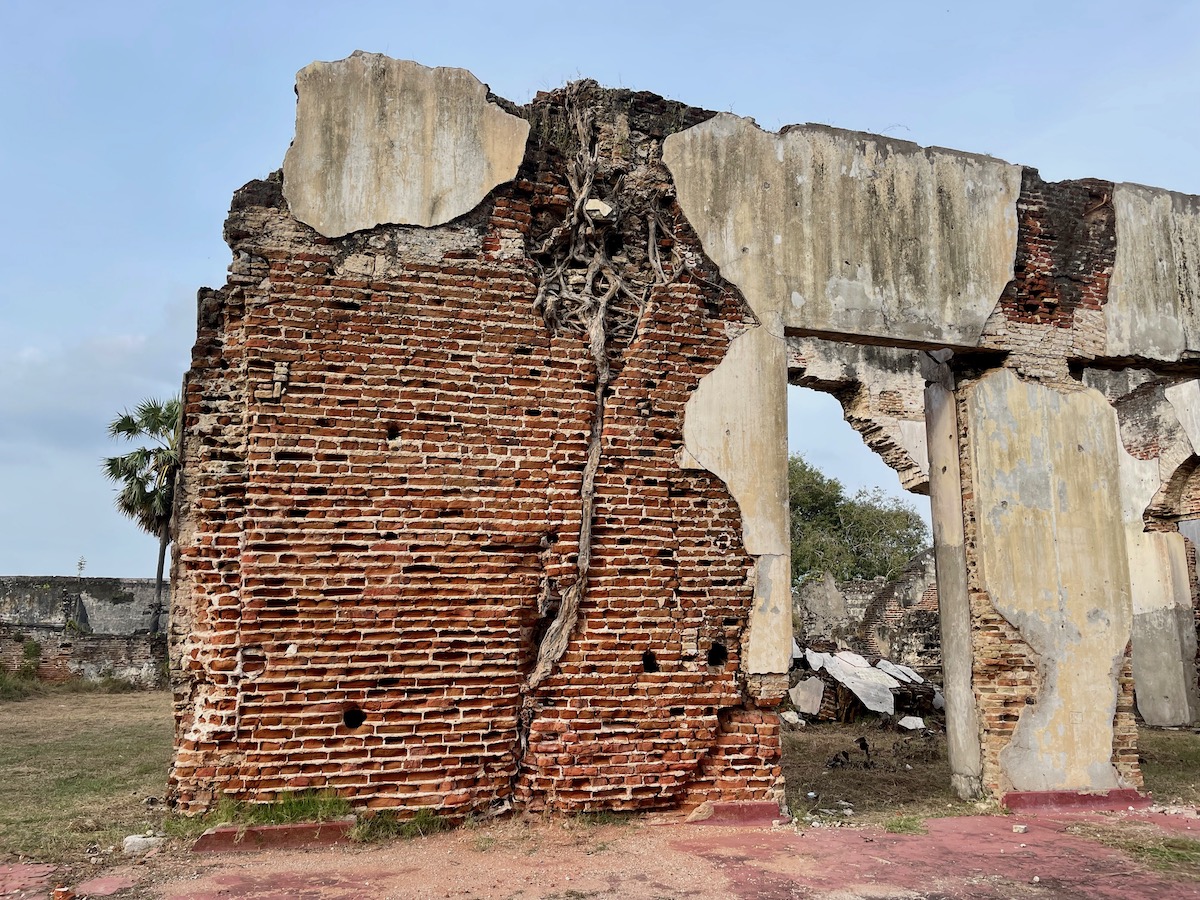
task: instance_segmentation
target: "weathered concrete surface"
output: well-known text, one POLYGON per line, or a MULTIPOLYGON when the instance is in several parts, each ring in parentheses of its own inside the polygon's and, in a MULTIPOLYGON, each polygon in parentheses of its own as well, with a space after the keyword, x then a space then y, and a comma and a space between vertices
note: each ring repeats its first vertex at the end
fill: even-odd
POLYGON ((795 591, 793 600, 795 616, 803 623, 803 633, 799 636, 807 641, 817 637, 836 641, 842 637, 849 617, 845 596, 830 573, 824 572, 818 577, 807 579, 795 591))
POLYGON ((992 158, 918 147, 911 143, 812 125, 792 127, 780 134, 765 133, 750 120, 723 113, 664 141, 664 160, 676 181, 679 201, 709 255, 755 307, 779 305, 786 327, 810 333, 882 337, 894 343, 974 346, 1013 271, 1017 236, 1016 201, 1020 191, 1020 168, 992 158))
POLYGON ((1157 725, 1184 725, 1194 721, 1200 708, 1196 679, 1196 641, 1186 549, 1178 534, 1147 532, 1147 521, 1176 522, 1182 514, 1181 495, 1197 458, 1196 446, 1200 445, 1200 385, 1194 379, 1176 383, 1143 369, 1112 370, 1085 370, 1083 382, 1104 392, 1118 413, 1121 443, 1119 458, 1122 509, 1125 522, 1133 608, 1132 660, 1137 708, 1147 722, 1157 725))
POLYGON ((925 392, 925 400, 930 468, 930 491, 942 653, 942 677, 946 709, 947 745, 953 789, 964 799, 978 796, 982 791, 982 760, 977 712, 971 677, 972 661, 971 614, 968 590, 960 460, 960 436, 952 376, 944 362, 929 358, 925 361, 930 383, 925 392))
POLYGON ((382 224, 436 225, 445 223, 475 208, 494 187, 513 178, 523 157, 529 124, 487 100, 487 88, 465 69, 424 67, 416 63, 358 51, 337 62, 314 62, 298 73, 296 137, 284 160, 284 194, 296 218, 330 238, 382 224))
POLYGON ((1183 538, 1179 533, 1140 533, 1131 541, 1130 560, 1134 619, 1132 658, 1137 708, 1147 724, 1169 726, 1190 724, 1200 719, 1200 705, 1197 701, 1195 660, 1197 644, 1186 549, 1183 538))
MULTIPOLYGON (((127 635, 150 629, 153 613, 155 583, 153 579, 128 579, 61 576, 9 576, 0 579, 0 624, 54 628, 73 627, 77 630, 109 635, 127 635)), ((170 587, 163 584, 163 606, 169 607, 170 587)))
MULTIPOLYGON (((1172 726, 1188 724, 1200 717, 1200 699, 1197 695, 1196 672, 1196 631, 1192 607, 1191 580, 1184 537, 1178 533, 1146 532, 1144 514, 1164 480, 1158 458, 1140 459, 1133 456, 1122 446, 1119 451, 1123 511, 1133 613, 1132 640, 1132 662, 1138 711, 1149 725, 1172 726)), ((1175 394, 1181 402, 1188 392, 1175 394)))
POLYGON ((1115 498, 1120 495, 1116 415, 1100 393, 1086 389, 1066 393, 1019 379, 1010 370, 998 370, 970 387, 967 405, 976 505, 980 578, 994 606, 1036 652, 1042 685, 1034 703, 1023 708, 1010 744, 999 753, 1003 790, 1100 790, 1124 787, 1111 763, 1119 675, 1131 632, 1132 609, 1124 521, 1115 498))
POLYGON ((1114 187, 1112 201, 1116 213, 1117 251, 1105 312, 1107 332, 1106 354, 1111 357, 1135 357, 1166 361, 1178 360, 1187 352, 1200 350, 1200 324, 1195 307, 1200 296, 1200 198, 1133 184, 1119 184, 1114 187))

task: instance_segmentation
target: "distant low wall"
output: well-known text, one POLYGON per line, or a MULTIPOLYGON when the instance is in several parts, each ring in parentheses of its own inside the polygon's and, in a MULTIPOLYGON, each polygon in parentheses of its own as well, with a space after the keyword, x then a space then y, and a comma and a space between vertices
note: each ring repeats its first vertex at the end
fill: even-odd
MULTIPOLYGON (((128 635, 150 630, 153 612, 155 585, 154 579, 85 578, 65 576, 0 576, 0 624, 64 629, 69 626, 79 632, 89 632, 99 635, 128 635)), ((169 609, 170 589, 164 584, 163 607, 169 609)))
POLYGON ((27 666, 35 670, 39 680, 56 683, 75 678, 94 681, 107 677, 123 679, 146 688, 164 687, 166 682, 166 637, 162 634, 111 635, 85 634, 68 629, 0 625, 0 664, 6 672, 17 672, 27 666), (30 652, 31 645, 36 645, 35 652, 30 652))
MULTIPOLYGON (((120 678, 148 688, 165 685, 166 643, 165 634, 151 635, 155 588, 154 579, 81 578, 57 576, 0 576, 0 666, 12 673, 25 667, 35 669, 39 679, 57 683, 75 677, 93 681, 106 677, 120 678)), ((163 609, 169 609, 169 588, 164 584, 163 609)), ((159 629, 166 632, 165 613, 159 629)))

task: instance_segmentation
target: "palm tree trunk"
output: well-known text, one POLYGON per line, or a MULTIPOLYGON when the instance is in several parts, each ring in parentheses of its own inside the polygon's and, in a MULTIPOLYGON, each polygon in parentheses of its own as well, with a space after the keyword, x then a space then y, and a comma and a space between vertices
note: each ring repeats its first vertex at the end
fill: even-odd
POLYGON ((164 524, 161 532, 156 575, 155 598, 150 626, 150 634, 159 634, 163 608, 162 595, 164 579, 163 577, 166 551, 169 543, 169 525, 164 524))

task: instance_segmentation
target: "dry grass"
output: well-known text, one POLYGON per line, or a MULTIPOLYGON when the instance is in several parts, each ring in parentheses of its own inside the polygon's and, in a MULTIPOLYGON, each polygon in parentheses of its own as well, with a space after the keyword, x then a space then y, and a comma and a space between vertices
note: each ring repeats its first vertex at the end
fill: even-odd
POLYGON ((1165 834, 1154 827, 1128 822, 1107 824, 1080 824, 1068 826, 1068 832, 1095 840, 1107 846, 1118 850, 1150 869, 1173 878, 1191 881, 1200 880, 1200 841, 1180 835, 1165 834))
POLYGON ((125 836, 158 826, 162 820, 161 805, 150 809, 142 802, 146 796, 162 798, 170 756, 172 724, 169 695, 163 691, 117 695, 58 693, 0 706, 0 859, 20 855, 48 862, 81 861, 89 846, 117 846, 125 836))
MULTIPOLYGON (((169 695, 162 692, 115 695, 56 693, 17 703, 0 703, 0 860, 20 855, 55 862, 80 861, 89 846, 112 847, 126 835, 162 826, 162 807, 147 808, 142 802, 146 796, 162 797, 170 757, 171 719, 169 695)), ((926 818, 979 813, 979 805, 958 800, 950 789, 944 737, 902 734, 868 723, 857 725, 814 725, 784 736, 784 766, 790 808, 800 821, 874 823, 902 833, 919 833, 926 818), (854 740, 861 736, 868 740, 872 756, 871 768, 854 740), (850 764, 829 769, 825 762, 845 750, 850 764)), ((1140 736, 1146 786, 1160 802, 1200 805, 1200 735, 1190 730, 1143 729, 1140 736)), ((1192 866, 1196 848, 1134 835, 1134 842, 1145 846, 1150 857, 1192 866)), ((610 824, 608 816, 580 817, 579 829, 610 824)))
POLYGON ((1146 790, 1151 792, 1157 802, 1166 804, 1200 806, 1200 735, 1191 729, 1159 729, 1143 727, 1139 730, 1139 751, 1146 790))
POLYGON ((923 818, 979 813, 978 804, 961 802, 950 788, 950 773, 943 734, 900 733, 880 727, 876 722, 853 725, 825 724, 808 726, 796 732, 785 734, 783 765, 790 811, 801 821, 870 823, 912 834, 923 818), (866 754, 855 745, 857 737, 867 740, 872 759, 868 768, 866 754), (831 768, 826 764, 843 751, 849 763, 831 768))

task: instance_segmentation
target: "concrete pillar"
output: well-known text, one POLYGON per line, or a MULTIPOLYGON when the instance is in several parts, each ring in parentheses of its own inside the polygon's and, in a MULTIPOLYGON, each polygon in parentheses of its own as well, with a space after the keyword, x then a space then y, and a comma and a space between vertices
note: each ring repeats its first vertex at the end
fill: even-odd
POLYGON ((930 479, 930 490, 943 664, 943 684, 952 785, 957 794, 964 799, 976 798, 982 791, 982 762, 978 721, 972 683, 971 621, 967 577, 960 465, 960 439, 952 373, 943 360, 927 354, 922 364, 929 382, 924 394, 930 479))

